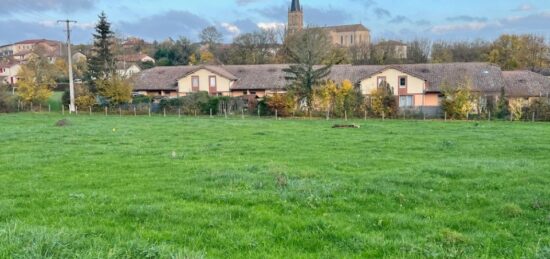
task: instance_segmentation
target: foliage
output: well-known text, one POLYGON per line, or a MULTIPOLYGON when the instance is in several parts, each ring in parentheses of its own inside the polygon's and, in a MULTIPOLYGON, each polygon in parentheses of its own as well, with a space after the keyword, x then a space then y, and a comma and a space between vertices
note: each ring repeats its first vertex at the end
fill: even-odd
POLYGON ((387 117, 385 118, 396 116, 398 112, 398 106, 396 97, 394 94, 393 89, 386 81, 382 81, 379 86, 370 93, 368 106, 372 113, 376 116, 383 117, 387 117))
POLYGON ((53 65, 49 63, 46 59, 40 57, 38 58, 32 59, 26 64, 22 65, 18 75, 20 79, 17 83, 17 93, 23 103, 45 103, 52 94, 52 89, 56 86, 55 77, 55 69, 53 65))
POLYGON ((189 62, 194 65, 204 64, 208 65, 212 65, 216 64, 216 59, 214 55, 214 54, 207 50, 203 50, 198 53, 195 53, 191 55, 190 60, 189 62))
POLYGON ((516 120, 517 121, 522 119, 524 114, 524 108, 527 107, 527 102, 522 99, 513 99, 509 101, 509 107, 510 113, 512 120, 516 120))
MULTIPOLYGON (((92 107, 97 104, 97 99, 89 90, 89 89, 80 84, 76 84, 74 90, 75 88, 75 105, 78 107, 92 107)), ((69 90, 67 90, 63 92, 62 99, 62 104, 66 106, 68 106, 70 102, 70 94, 69 90)))
POLYGON ((531 102, 531 103, 528 110, 530 115, 535 114, 535 118, 539 120, 550 121, 550 99, 546 98, 538 98, 531 102))
POLYGON ((221 112, 220 107, 221 103, 227 104, 233 98, 221 96, 211 96, 206 92, 199 92, 197 93, 193 93, 182 97, 169 99, 161 99, 160 104, 161 109, 173 110, 181 108, 184 113, 188 113, 209 114, 211 110, 213 114, 217 114, 221 112))
POLYGON ((352 82, 348 80, 344 80, 341 85, 337 85, 332 81, 328 81, 323 84, 315 91, 315 95, 318 99, 318 103, 324 111, 332 112, 337 116, 343 117, 346 113, 349 115, 357 108, 358 104, 356 101, 358 95, 357 94, 352 82))
POLYGON ((148 104, 152 102, 153 101, 152 97, 148 96, 144 96, 140 95, 141 96, 134 96, 132 99, 132 103, 135 104, 148 104))
POLYGON ((186 65, 190 65, 190 59, 192 55, 196 51, 197 47, 192 44, 190 40, 184 37, 180 37, 179 39, 175 41, 171 39, 166 40, 159 45, 153 57, 159 62, 156 63, 160 66, 167 66, 186 65))
POLYGON ((208 45, 210 49, 211 50, 215 49, 216 46, 223 40, 223 36, 221 32, 219 32, 214 26, 210 26, 203 29, 200 34, 199 37, 200 40, 203 45, 208 45))
POLYGON ((90 85, 90 90, 95 93, 97 92, 97 85, 94 84, 98 80, 104 80, 112 74, 115 70, 115 62, 112 50, 114 42, 114 34, 111 29, 111 25, 108 21, 106 15, 103 11, 99 16, 99 21, 95 28, 95 33, 93 34, 94 40, 92 50, 92 54, 88 59, 88 67, 86 79, 90 85))
POLYGON ((13 111, 14 109, 14 97, 11 93, 10 90, 7 85, 0 81, 0 113, 4 113, 13 111))
POLYGON ((95 84, 97 85, 98 94, 105 100, 106 104, 114 105, 119 104, 128 103, 132 100, 131 95, 133 88, 129 80, 124 79, 115 73, 108 78, 96 80, 95 84))
POLYGON ((471 80, 465 79, 464 81, 455 86, 450 86, 446 84, 442 86, 443 92, 445 97, 441 103, 442 109, 447 115, 450 119, 465 119, 472 110, 474 108, 473 104, 475 99, 471 91, 471 80))
POLYGON ((295 101, 293 97, 289 94, 279 94, 277 93, 272 96, 264 98, 266 99, 266 101, 267 107, 271 113, 272 114, 278 113, 276 114, 282 117, 286 117, 290 115, 295 103, 295 101))
POLYGON ((418 39, 412 41, 408 43, 407 48, 407 54, 408 62, 413 64, 428 63, 430 54, 431 43, 429 40, 425 39, 418 39))
POLYGON ((291 64, 288 68, 283 70, 290 75, 285 78, 292 82, 289 88, 297 97, 299 101, 305 101, 309 111, 312 107, 313 95, 313 88, 319 84, 323 78, 329 74, 333 64, 340 62, 336 60, 331 50, 333 46, 325 30, 318 28, 310 28, 289 36, 285 47, 291 64), (315 66, 319 64, 325 64, 319 67, 315 66))
POLYGON ((274 30, 262 30, 255 32, 242 34, 236 37, 233 41, 233 43, 230 48, 226 50, 226 55, 223 55, 222 61, 226 64, 232 64, 236 65, 241 64, 263 64, 274 63, 277 44, 277 37, 274 30))
POLYGON ((510 114, 509 107, 509 102, 505 92, 505 88, 503 87, 502 86, 499 98, 497 102, 496 113, 497 118, 504 119, 510 114))
POLYGON ((488 61, 496 64, 505 70, 526 69, 530 69, 532 70, 538 67, 547 66, 545 56, 548 51, 548 46, 546 45, 544 37, 532 35, 508 35, 506 34, 499 37, 492 45, 488 57, 488 61))
POLYGON ((139 67, 143 70, 149 69, 154 67, 157 65, 154 62, 150 61, 146 61, 144 62, 140 62, 139 67))

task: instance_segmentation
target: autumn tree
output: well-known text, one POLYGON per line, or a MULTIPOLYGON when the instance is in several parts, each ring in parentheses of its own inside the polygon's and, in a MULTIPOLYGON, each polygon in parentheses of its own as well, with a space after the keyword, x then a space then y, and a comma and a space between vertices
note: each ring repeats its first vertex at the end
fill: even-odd
POLYGON ((116 74, 114 74, 109 77, 104 79, 97 80, 97 86, 98 92, 107 104, 115 105, 120 104, 127 103, 131 101, 131 93, 133 88, 130 82, 124 79, 116 74))
POLYGON ((55 75, 55 67, 44 58, 39 57, 31 59, 28 63, 21 66, 21 69, 18 74, 17 92, 22 102, 29 103, 44 103, 52 94, 52 89, 56 86, 55 75))
MULTIPOLYGON (((158 62, 156 63, 160 66, 167 66, 186 65, 190 65, 192 55, 197 52, 197 46, 193 45, 190 40, 184 37, 181 37, 177 40, 169 39, 159 44, 155 53, 154 57, 158 62)), ((197 59, 195 56, 195 62, 197 59)))
POLYGON ((503 119, 507 117, 510 113, 509 107, 509 103, 508 99, 506 95, 505 89, 503 86, 501 89, 499 98, 497 102, 496 113, 497 118, 503 119))
POLYGON ((329 75, 331 69, 334 64, 339 63, 340 60, 336 60, 332 52, 332 44, 326 31, 320 28, 309 28, 288 37, 285 47, 289 62, 293 65, 283 71, 289 75, 285 78, 291 82, 289 89, 297 96, 298 100, 306 103, 308 110, 312 109, 313 93, 313 88, 319 84, 323 78, 329 75))
POLYGON ((423 39, 419 39, 409 42, 407 45, 407 55, 408 63, 418 64, 419 63, 427 63, 429 60, 430 53, 431 47, 431 43, 429 40, 423 39))
POLYGON ((474 101, 473 95, 471 90, 472 80, 466 79, 461 82, 457 83, 454 87, 446 83, 442 86, 443 92, 445 97, 441 103, 443 111, 452 119, 465 119, 472 110, 474 101))
POLYGON ((381 81, 377 88, 371 91, 369 98, 369 107, 372 113, 377 116, 382 117, 391 117, 397 115, 398 111, 398 106, 396 98, 392 87, 385 81, 381 81))
POLYGON ((228 64, 262 64, 273 63, 274 61, 278 43, 276 32, 273 30, 262 30, 256 32, 248 33, 237 36, 233 41, 232 45, 228 50, 227 57, 223 60, 228 64))

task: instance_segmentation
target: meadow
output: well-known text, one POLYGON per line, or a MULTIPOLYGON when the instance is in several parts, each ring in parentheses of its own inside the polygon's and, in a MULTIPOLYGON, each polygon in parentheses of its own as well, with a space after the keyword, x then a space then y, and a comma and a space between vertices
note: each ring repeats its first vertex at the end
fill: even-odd
POLYGON ((38 114, 0 115, 0 258, 354 258, 550 258, 550 123, 407 121, 355 121, 361 129, 331 129, 336 121, 221 118, 85 116, 69 116, 38 114), (56 127, 56 122, 65 118, 68 124, 56 127))

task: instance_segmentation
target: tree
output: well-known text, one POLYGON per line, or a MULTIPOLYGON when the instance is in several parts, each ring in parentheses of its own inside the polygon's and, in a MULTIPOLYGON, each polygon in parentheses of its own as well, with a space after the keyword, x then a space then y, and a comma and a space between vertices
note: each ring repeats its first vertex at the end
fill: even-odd
POLYGON ((386 81, 382 81, 379 86, 370 93, 369 104, 371 110, 376 116, 385 117, 391 117, 397 115, 398 109, 397 101, 392 88, 386 81))
POLYGON ((22 102, 29 103, 41 103, 46 101, 52 94, 52 88, 56 85, 55 76, 55 68, 44 58, 39 57, 31 59, 27 64, 21 66, 21 69, 17 77, 21 79, 17 83, 18 91, 18 95, 21 99, 22 102))
POLYGON ((86 78, 90 86, 90 89, 93 93, 97 91, 97 86, 93 83, 97 80, 101 80, 105 79, 115 71, 115 64, 112 49, 114 42, 114 34, 111 29, 111 25, 108 21, 106 15, 103 11, 99 16, 99 21, 95 28, 95 33, 93 34, 94 40, 92 50, 92 54, 88 61, 88 69, 86 78))
POLYGON ((189 65, 191 60, 191 56, 196 52, 197 47, 191 44, 190 40, 184 37, 181 37, 176 41, 169 39, 159 44, 154 56, 159 66, 168 66, 185 65, 189 65))
POLYGON ((430 52, 431 44, 429 40, 423 39, 425 40, 415 40, 411 42, 408 43, 407 52, 407 56, 409 64, 410 63, 416 64, 421 63, 427 63, 429 58, 430 52))
POLYGON ((9 92, 8 86, 1 80, 0 81, 0 113, 6 112, 10 112, 13 108, 13 98, 9 92))
POLYGON ((431 60, 432 63, 446 63, 453 62, 453 54, 451 50, 451 46, 448 43, 440 41, 442 42, 437 42, 432 45, 431 60))
POLYGON ((277 36, 275 30, 262 30, 256 32, 243 34, 235 38, 232 45, 228 51, 227 58, 224 59, 224 63, 231 64, 261 64, 274 63, 277 44, 277 36))
POLYGON ((199 35, 200 40, 203 45, 208 45, 211 51, 222 41, 223 37, 223 36, 214 26, 210 26, 205 28, 204 28, 199 35))
POLYGON ((289 37, 285 47, 288 59, 292 64, 288 68, 283 70, 289 75, 285 78, 292 82, 288 89, 295 93, 299 101, 305 102, 306 106, 310 109, 312 108, 313 88, 319 84, 324 77, 328 76, 333 65, 338 62, 331 53, 332 45, 327 34, 323 29, 317 28, 308 28, 289 37))
POLYGON ((462 82, 458 83, 458 85, 454 87, 444 84, 442 87, 445 98, 442 102, 442 108, 451 119, 462 119, 466 118, 473 108, 473 104, 474 99, 471 91, 471 80, 467 79, 462 82))
POLYGON ((505 92, 505 88, 503 87, 502 86, 499 98, 497 104, 497 112, 496 114, 497 118, 503 119, 507 117, 510 113, 509 108, 509 102, 505 92))
POLYGON ((117 74, 114 74, 109 77, 104 79, 98 79, 96 82, 98 92, 105 100, 109 104, 120 104, 127 103, 131 101, 131 93, 133 88, 129 81, 122 78, 117 74))

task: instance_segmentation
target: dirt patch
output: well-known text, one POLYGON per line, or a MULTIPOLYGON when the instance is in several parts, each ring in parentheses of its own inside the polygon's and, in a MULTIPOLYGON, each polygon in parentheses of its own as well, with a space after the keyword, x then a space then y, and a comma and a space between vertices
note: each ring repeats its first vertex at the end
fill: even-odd
POLYGON ((348 125, 344 125, 336 124, 337 125, 333 125, 332 128, 360 128, 360 125, 352 124, 348 125))
POLYGON ((63 119, 58 121, 55 123, 55 126, 60 127, 65 127, 70 125, 71 124, 67 119, 63 119))

